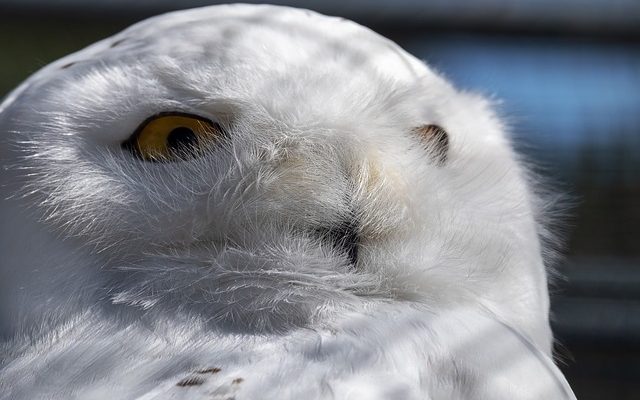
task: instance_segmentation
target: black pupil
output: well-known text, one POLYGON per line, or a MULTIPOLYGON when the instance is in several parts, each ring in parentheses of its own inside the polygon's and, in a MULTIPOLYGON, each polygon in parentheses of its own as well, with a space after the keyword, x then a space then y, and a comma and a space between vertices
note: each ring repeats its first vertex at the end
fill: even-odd
POLYGON ((169 134, 167 138, 167 145, 170 151, 178 154, 191 153, 197 148, 198 140, 196 134, 190 129, 186 127, 179 127, 172 130, 169 134))

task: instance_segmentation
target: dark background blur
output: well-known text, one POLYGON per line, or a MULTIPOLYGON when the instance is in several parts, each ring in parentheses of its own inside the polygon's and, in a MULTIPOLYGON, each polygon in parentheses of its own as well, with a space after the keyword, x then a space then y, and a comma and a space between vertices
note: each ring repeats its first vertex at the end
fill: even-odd
MULTIPOLYGON (((640 399, 640 1, 634 0, 478 0, 474 1, 444 0, 348 1, 316 0, 295 2, 277 1, 355 20, 391 38, 412 53, 424 59, 462 88, 474 90, 503 101, 500 110, 512 127, 517 145, 553 189, 566 193, 569 207, 560 221, 566 258, 557 265, 562 277, 552 289, 553 326, 560 344, 557 349, 564 371, 579 399, 640 399)), ((143 18, 172 9, 217 3, 213 1, 146 1, 0 0, 0 97, 40 67, 57 58, 114 33, 143 18)))

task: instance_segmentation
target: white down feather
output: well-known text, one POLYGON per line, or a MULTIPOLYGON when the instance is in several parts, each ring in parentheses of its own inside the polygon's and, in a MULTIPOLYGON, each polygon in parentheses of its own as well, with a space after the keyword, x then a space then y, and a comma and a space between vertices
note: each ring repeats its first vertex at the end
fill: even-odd
POLYGON ((2 171, 0 303, 0 331, 4 337, 0 358, 0 399, 504 399, 571 399, 575 397, 552 360, 546 273, 541 245, 543 204, 510 145, 505 127, 484 98, 457 90, 431 69, 388 40, 352 22, 285 7, 229 5, 183 11, 152 18, 41 69, 6 98, 0 109, 2 171), (143 162, 120 146, 148 116, 167 111, 187 112, 218 121, 229 134, 223 143, 197 158, 171 163, 143 162), (322 233, 353 221, 359 239, 356 265, 322 233), (430 123, 444 128, 449 136, 445 163, 435 159, 437 145, 419 136, 415 129, 430 123))

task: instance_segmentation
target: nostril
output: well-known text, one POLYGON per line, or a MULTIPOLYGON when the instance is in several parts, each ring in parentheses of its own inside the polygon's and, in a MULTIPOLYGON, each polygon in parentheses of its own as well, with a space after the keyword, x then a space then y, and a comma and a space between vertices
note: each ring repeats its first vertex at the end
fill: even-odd
POLYGON ((335 248, 338 249, 346 254, 351 264, 356 266, 358 258, 359 237, 357 223, 354 221, 346 221, 328 231, 327 238, 331 240, 335 248))

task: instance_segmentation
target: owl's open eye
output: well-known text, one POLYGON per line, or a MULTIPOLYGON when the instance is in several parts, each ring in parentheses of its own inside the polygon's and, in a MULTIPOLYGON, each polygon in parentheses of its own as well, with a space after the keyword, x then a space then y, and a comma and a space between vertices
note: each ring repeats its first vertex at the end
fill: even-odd
POLYGON ((200 155, 211 144, 222 139, 224 132, 220 125, 206 118, 190 114, 175 112, 165 112, 153 116, 144 121, 129 138, 121 146, 146 161, 158 161, 162 162, 182 160, 200 155))

